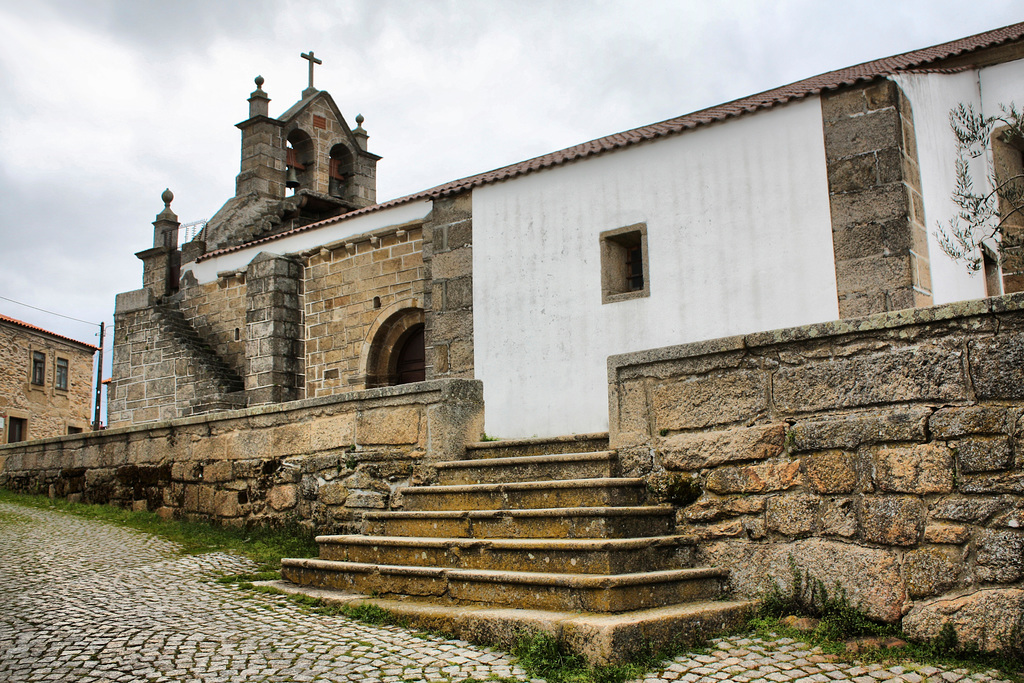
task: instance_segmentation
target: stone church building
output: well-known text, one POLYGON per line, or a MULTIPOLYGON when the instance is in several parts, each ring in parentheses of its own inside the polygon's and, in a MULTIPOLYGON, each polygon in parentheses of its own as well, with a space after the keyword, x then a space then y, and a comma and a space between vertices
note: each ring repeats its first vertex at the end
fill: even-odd
MULTIPOLYGON (((359 116, 351 127, 331 95, 311 85, 286 112, 273 117, 263 79, 258 77, 241 130, 241 166, 234 193, 195 239, 178 248, 180 226, 168 191, 155 222, 153 247, 137 254, 143 263, 143 288, 117 295, 109 425, 125 426, 220 410, 351 392, 378 386, 445 377, 483 380, 488 434, 507 437, 595 432, 608 429, 607 358, 615 354, 1024 290, 1024 275, 1012 260, 987 260, 986 275, 973 277, 939 249, 934 227, 952 217, 956 143, 948 112, 963 102, 988 115, 1013 101, 1024 104, 1024 23, 951 42, 834 71, 714 107, 613 135, 385 202, 376 197, 376 162, 359 116)), ((995 136, 989 155, 977 160, 980 179, 994 163, 1022 166, 1021 151, 995 136)))

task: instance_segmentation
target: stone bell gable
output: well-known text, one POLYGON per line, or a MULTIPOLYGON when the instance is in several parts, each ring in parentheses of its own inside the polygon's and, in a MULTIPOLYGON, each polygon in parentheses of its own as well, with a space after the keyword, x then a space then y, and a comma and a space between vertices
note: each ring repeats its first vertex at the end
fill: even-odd
POLYGON ((330 94, 311 87, 305 90, 301 99, 278 118, 269 115, 270 96, 263 90, 264 78, 256 77, 256 89, 249 97, 249 117, 236 125, 242 131, 240 172, 236 178, 236 193, 209 221, 200 237, 201 245, 196 245, 188 255, 195 257, 205 252, 233 246, 280 233, 376 203, 376 164, 380 157, 367 151, 368 134, 362 126, 363 116, 356 116, 357 128, 351 129, 330 94))

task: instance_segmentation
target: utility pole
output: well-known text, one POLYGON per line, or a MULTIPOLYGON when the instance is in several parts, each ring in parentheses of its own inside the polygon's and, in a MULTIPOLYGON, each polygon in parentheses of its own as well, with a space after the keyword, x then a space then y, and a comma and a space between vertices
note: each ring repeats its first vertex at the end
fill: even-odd
POLYGON ((100 421, 100 417, 102 393, 103 351, 104 345, 104 333, 105 331, 104 322, 100 323, 98 352, 97 375, 96 379, 93 430, 98 431, 101 425, 100 421))

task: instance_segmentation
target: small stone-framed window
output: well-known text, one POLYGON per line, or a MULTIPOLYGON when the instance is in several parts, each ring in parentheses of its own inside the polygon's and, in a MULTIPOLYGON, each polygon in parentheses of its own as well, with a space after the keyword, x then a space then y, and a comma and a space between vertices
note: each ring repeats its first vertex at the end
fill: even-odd
POLYGON ((12 416, 8 418, 7 443, 14 443, 26 440, 28 436, 27 419, 12 416))
POLYGON ((33 385, 43 386, 45 382, 45 374, 46 358, 45 353, 37 351, 32 351, 31 362, 30 380, 33 385))
POLYGON ((611 303, 635 298, 648 297, 650 293, 646 224, 640 223, 600 233, 602 303, 611 303))
POLYGON ((63 358, 56 358, 55 375, 55 388, 59 390, 67 391, 69 386, 69 367, 68 360, 63 358))

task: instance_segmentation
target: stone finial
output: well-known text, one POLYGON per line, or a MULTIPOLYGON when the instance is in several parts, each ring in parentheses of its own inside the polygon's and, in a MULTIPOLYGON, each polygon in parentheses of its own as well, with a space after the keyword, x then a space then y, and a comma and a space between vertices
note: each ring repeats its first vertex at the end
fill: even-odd
POLYGON ((269 116, 269 103, 270 99, 267 94, 262 88, 265 80, 260 74, 253 79, 256 85, 256 90, 252 92, 248 100, 250 104, 249 115, 250 119, 257 116, 269 116))
POLYGON ((173 194, 168 188, 163 191, 161 198, 164 204, 164 208, 156 217, 157 222, 166 221, 177 222, 177 215, 171 210, 170 205, 174 198, 173 194))
POLYGON ((163 191, 161 198, 164 204, 164 208, 157 216, 153 224, 154 228, 154 247, 166 246, 173 248, 177 248, 177 236, 179 227, 178 218, 176 214, 171 210, 170 205, 174 198, 173 194, 168 188, 163 191))
POLYGON ((362 151, 367 151, 367 143, 368 135, 362 125, 365 120, 362 114, 357 114, 356 119, 357 127, 352 132, 356 139, 356 141, 362 151))

